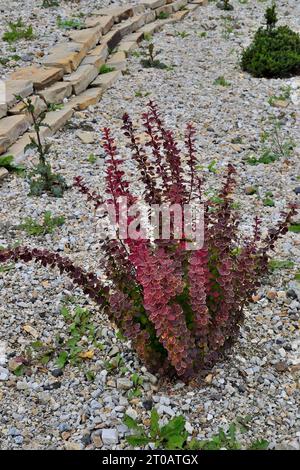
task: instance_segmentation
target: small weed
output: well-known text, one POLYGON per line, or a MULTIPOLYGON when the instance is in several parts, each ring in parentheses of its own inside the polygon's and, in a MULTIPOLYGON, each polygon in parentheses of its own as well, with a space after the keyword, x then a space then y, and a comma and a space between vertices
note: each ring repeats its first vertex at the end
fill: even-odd
POLYGON ((202 32, 197 33, 197 36, 201 38, 207 37, 207 32, 206 31, 202 31, 202 32))
POLYGON ((218 8, 226 11, 230 11, 234 9, 233 5, 230 4, 229 0, 221 0, 217 5, 218 8))
POLYGON ((48 104, 48 111, 55 111, 63 109, 64 105, 62 103, 60 104, 59 104, 52 103, 48 104))
POLYGON ((300 281, 300 272, 299 272, 295 274, 294 279, 294 280, 299 281, 300 281))
POLYGON ((269 123, 271 127, 268 131, 264 130, 261 134, 262 152, 261 157, 248 157, 246 161, 251 165, 257 165, 261 163, 266 164, 272 163, 281 158, 287 158, 291 156, 294 148, 295 144, 293 140, 289 138, 285 139, 282 132, 282 124, 280 120, 272 114, 269 118, 269 123))
POLYGON ((275 205, 275 204, 274 200, 269 197, 268 197, 264 199, 263 200, 263 205, 266 207, 274 207, 275 205))
POLYGON ((133 51, 130 53, 132 57, 140 58, 139 57, 141 56, 141 52, 139 51, 133 51))
POLYGON ((292 261, 288 260, 279 260, 273 259, 269 261, 269 269, 273 271, 275 270, 282 269, 291 269, 294 267, 294 263, 292 261))
POLYGON ((189 36, 189 33, 185 32, 187 31, 183 31, 181 32, 177 32, 176 35, 177 36, 182 38, 183 39, 189 36))
POLYGON ((45 192, 55 197, 62 197, 65 190, 68 188, 65 180, 63 177, 52 172, 51 165, 46 160, 46 156, 50 150, 50 144, 43 144, 41 138, 40 131, 42 127, 48 127, 44 122, 46 116, 46 112, 41 113, 37 118, 35 114, 35 109, 31 99, 29 97, 25 100, 20 96, 15 96, 18 100, 23 102, 28 113, 31 117, 33 123, 33 127, 36 134, 36 138, 30 137, 31 143, 25 147, 25 153, 27 149, 33 149, 37 151, 39 159, 39 163, 37 165, 29 175, 30 192, 29 195, 34 196, 40 196, 45 192))
POLYGON ((230 82, 226 81, 227 80, 223 77, 225 76, 220 76, 214 81, 214 85, 222 86, 223 87, 227 87, 231 85, 230 82))
MULTIPOLYGON (((230 450, 241 450, 242 446, 237 437, 237 428, 242 433, 248 432, 249 427, 247 423, 251 417, 243 419, 239 418, 236 423, 232 423, 226 432, 221 427, 217 434, 213 435, 209 440, 198 440, 194 438, 189 442, 187 442, 188 434, 185 429, 185 418, 182 416, 177 416, 173 418, 164 426, 160 426, 159 421, 159 416, 157 411, 154 407, 151 412, 150 421, 150 427, 148 431, 142 426, 137 423, 137 421, 126 415, 123 423, 132 431, 131 435, 126 437, 128 443, 134 447, 138 446, 141 447, 153 442, 156 449, 181 450, 219 450, 223 449, 230 450)), ((269 443, 265 440, 254 440, 247 449, 251 450, 264 450, 268 448, 269 443)))
POLYGON ((286 101, 290 99, 291 90, 291 86, 283 86, 280 91, 281 91, 280 95, 273 95, 269 97, 268 102, 271 106, 275 106, 277 100, 278 101, 286 101))
POLYGON ((173 418, 164 426, 160 427, 159 422, 159 416, 156 409, 151 409, 150 428, 148 434, 142 426, 138 425, 136 421, 130 417, 126 415, 124 421, 125 425, 135 433, 130 436, 127 436, 127 442, 133 446, 142 446, 154 442, 156 448, 170 449, 183 449, 184 444, 186 441, 188 434, 185 430, 185 420, 183 416, 178 416, 173 418))
POLYGON ((8 26, 9 30, 4 33, 2 38, 5 42, 12 43, 22 39, 29 40, 33 39, 34 38, 33 29, 31 25, 30 25, 26 27, 21 18, 19 18, 16 23, 10 22, 9 21, 8 26))
POLYGON ((36 220, 28 216, 25 220, 18 228, 25 231, 28 235, 35 236, 41 236, 53 233, 56 228, 62 226, 66 219, 62 216, 52 217, 52 213, 49 211, 45 211, 43 218, 43 223, 39 224, 36 220))
POLYGON ((59 6, 59 4, 57 0, 43 0, 42 7, 45 8, 49 8, 59 6))
POLYGON ((128 398, 130 399, 138 397, 140 397, 142 394, 140 387, 143 383, 143 379, 137 373, 133 373, 131 377, 131 380, 133 384, 133 388, 128 392, 128 398))
POLYGON ((169 13, 165 12, 160 12, 158 16, 156 17, 160 20, 168 19, 170 15, 169 13))
POLYGON ((300 233, 300 224, 298 223, 293 223, 289 226, 288 230, 291 232, 296 233, 300 233))
POLYGON ((154 36, 150 33, 144 33, 143 39, 146 41, 151 41, 153 37, 154 36))
POLYGON ((78 19, 72 19, 74 18, 66 19, 62 19, 59 15, 57 18, 57 26, 62 29, 67 30, 75 29, 79 30, 85 28, 85 26, 83 22, 78 19))
POLYGON ((94 154, 90 154, 88 157, 88 162, 92 164, 95 164, 97 160, 97 158, 94 154))
POLYGON ((115 68, 113 67, 111 67, 106 64, 102 64, 100 68, 99 69, 99 74, 104 74, 109 73, 115 70, 115 68))
POLYGON ((208 171, 215 174, 219 172, 218 171, 216 167, 217 162, 215 161, 217 160, 212 160, 212 161, 207 167, 208 171))
POLYGON ((154 44, 150 43, 147 48, 147 49, 144 50, 144 54, 145 58, 141 60, 141 64, 146 68, 150 68, 167 69, 168 67, 167 65, 161 62, 157 59, 156 58, 160 52, 161 51, 155 51, 154 48, 154 44))
POLYGON ((144 92, 141 90, 139 90, 135 92, 135 97, 144 98, 150 95, 152 93, 150 92, 144 92))
POLYGON ((14 61, 16 62, 20 60, 22 58, 19 55, 15 54, 5 57, 0 57, 0 65, 6 66, 5 65, 10 61, 14 61))
POLYGON ((14 172, 20 175, 21 175, 25 172, 25 168, 21 166, 14 163, 14 158, 12 155, 8 155, 6 156, 0 156, 0 168, 4 168, 8 171, 10 172, 14 172))

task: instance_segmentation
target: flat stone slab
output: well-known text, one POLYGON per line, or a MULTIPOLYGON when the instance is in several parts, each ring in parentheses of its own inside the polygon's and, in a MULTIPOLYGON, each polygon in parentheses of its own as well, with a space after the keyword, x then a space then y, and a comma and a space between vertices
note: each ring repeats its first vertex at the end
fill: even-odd
POLYGON ((30 125, 30 124, 26 116, 23 113, 22 115, 8 116, 0 120, 0 154, 4 153, 9 147, 11 145, 18 139, 18 137, 26 132, 30 125))
POLYGON ((128 18, 134 15, 134 7, 132 6, 123 6, 115 7, 110 7, 104 8, 94 11, 93 13, 94 15, 103 16, 111 16, 114 18, 114 22, 119 22, 128 18))
POLYGON ((109 33, 102 37, 101 43, 107 45, 108 49, 111 50, 112 50, 118 45, 122 38, 121 34, 119 30, 113 30, 109 32, 109 33))
POLYGON ((101 31, 102 35, 107 34, 110 30, 114 24, 114 17, 110 15, 104 16, 95 15, 90 17, 86 20, 85 24, 88 28, 95 27, 99 27, 101 31))
POLYGON ((51 135, 55 133, 71 118, 73 114, 73 110, 66 106, 63 109, 47 113, 44 123, 50 127, 46 127, 42 128, 42 133, 43 137, 51 136, 51 135))
POLYGON ((188 1, 189 0, 177 0, 171 4, 172 8, 173 11, 175 12, 179 11, 179 10, 187 5, 188 1))
POLYGON ((101 87, 102 90, 105 91, 109 88, 122 76, 122 72, 120 70, 116 70, 111 72, 99 75, 94 82, 92 82, 91 86, 101 87))
POLYGON ((26 132, 26 133, 17 140, 13 145, 8 148, 5 155, 4 156, 12 155, 14 158, 14 162, 18 164, 25 160, 26 156, 25 147, 31 142, 30 137, 30 136, 34 137, 33 133, 26 132))
POLYGON ((144 5, 146 8, 155 9, 163 6, 166 5, 167 1, 165 0, 143 0, 142 5, 144 5))
POLYGON ((119 51, 115 53, 114 53, 107 62, 107 64, 108 66, 113 68, 116 70, 126 70, 127 64, 126 59, 126 55, 124 51, 119 51))
POLYGON ((40 91, 38 93, 48 104, 52 103, 57 104, 62 103, 64 99, 69 97, 72 93, 72 86, 70 83, 62 82, 57 82, 50 87, 40 91))
POLYGON ((26 80, 7 80, 5 81, 6 91, 6 102, 9 109, 13 105, 18 102, 15 96, 15 95, 19 95, 23 98, 25 98, 29 96, 33 93, 33 85, 32 81, 26 80))
POLYGON ((64 80, 70 82, 72 85, 74 95, 78 95, 87 88, 90 83, 96 78, 99 73, 99 69, 92 65, 80 65, 76 71, 69 75, 64 77, 64 80))
POLYGON ((121 41, 118 47, 118 51, 120 52, 124 52, 127 58, 129 56, 131 52, 139 47, 137 42, 135 41, 121 41))
POLYGON ((35 89, 38 90, 42 89, 61 79, 63 75, 63 71, 61 69, 54 67, 38 67, 33 65, 31 66, 22 68, 17 70, 10 75, 10 79, 17 80, 28 80, 32 82, 35 89))
POLYGON ((157 19, 161 13, 165 13, 169 15, 171 15, 173 11, 173 9, 172 4, 168 4, 170 5, 165 5, 160 7, 155 10, 156 15, 157 19))
POLYGON ((101 44, 92 50, 84 59, 81 64, 82 65, 93 65, 97 67, 98 68, 105 63, 106 60, 108 56, 108 49, 107 44, 101 44))
POLYGON ((145 19, 143 13, 142 15, 136 16, 133 17, 127 20, 122 22, 114 27, 113 30, 115 31, 119 31, 122 38, 126 37, 125 36, 134 32, 145 24, 145 19))
MULTIPOLYGON (((47 105, 46 105, 45 101, 38 96, 33 96, 30 98, 34 107, 34 113, 36 117, 40 115, 41 113, 47 109, 47 105)), ((32 119, 26 108, 25 104, 23 102, 19 102, 10 109, 9 112, 10 115, 15 115, 24 114, 26 115, 28 120, 32 123, 32 119)))
POLYGON ((0 106, 0 118, 4 117, 5 115, 6 117, 8 106, 7 108, 7 104, 1 103, 0 106))
POLYGON ((69 42, 62 42, 53 47, 50 51, 48 55, 43 58, 43 64, 47 67, 52 67, 61 68, 64 73, 70 73, 76 70, 85 56, 87 52, 85 45, 81 43, 69 42))
POLYGON ((68 36, 72 39, 73 42, 81 44, 85 44, 84 45, 87 51, 91 49, 97 45, 102 35, 101 28, 102 27, 97 26, 96 27, 79 30, 71 31, 68 36))
POLYGON ((97 104, 100 100, 103 94, 103 89, 98 87, 96 88, 91 88, 87 90, 78 96, 71 99, 70 100, 66 107, 71 109, 74 110, 83 110, 89 107, 90 106, 97 104))

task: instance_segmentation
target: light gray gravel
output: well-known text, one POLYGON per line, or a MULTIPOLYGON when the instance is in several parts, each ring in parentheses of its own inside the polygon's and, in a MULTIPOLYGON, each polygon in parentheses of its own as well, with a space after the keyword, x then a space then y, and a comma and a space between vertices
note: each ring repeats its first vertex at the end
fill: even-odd
MULTIPOLYGON (((0 309, 0 443, 2 449, 84 449, 120 449, 128 447, 124 438, 127 429, 122 422, 126 413, 147 425, 152 405, 158 409, 164 422, 174 415, 182 414, 186 417, 188 433, 201 439, 209 436, 239 417, 251 416, 249 431, 239 437, 245 445, 258 437, 270 440, 270 447, 300 449, 299 406, 300 351, 299 325, 300 287, 294 278, 300 264, 300 235, 289 232, 276 247, 274 259, 294 262, 293 267, 277 270, 269 277, 246 312, 246 319, 238 342, 229 357, 208 372, 201 388, 159 381, 142 366, 128 343, 121 340, 107 318, 75 288, 67 278, 33 265, 25 266, 19 263, 0 275, 1 302, 0 309), (72 312, 76 305, 86 306, 91 312, 103 350, 97 350, 93 358, 79 367, 67 365, 61 376, 53 360, 45 367, 34 367, 31 375, 17 377, 11 373, 6 378, 9 361, 25 353, 27 347, 37 338, 50 346, 58 334, 67 337, 67 325, 59 312, 66 299, 72 312), (128 389, 131 378, 136 371, 142 379, 141 396, 132 398, 128 389), (95 380, 91 382, 84 376, 87 370, 94 372, 95 380), (30 334, 23 329, 28 324, 34 329, 30 334)), ((243 231, 248 232, 256 212, 263 220, 264 228, 275 222, 289 202, 300 200, 293 190, 300 186, 299 107, 299 79, 273 80, 255 79, 239 70, 238 61, 242 47, 249 43, 250 37, 261 22, 266 4, 254 0, 244 4, 231 0, 236 9, 230 13, 236 26, 231 33, 222 17, 227 16, 212 3, 180 23, 168 27, 154 37, 154 45, 161 50, 160 60, 174 67, 170 70, 142 69, 139 57, 131 57, 127 73, 103 98, 99 105, 74 115, 70 126, 52 137, 52 166, 71 182, 75 175, 81 174, 92 188, 103 188, 103 152, 98 141, 93 144, 83 144, 75 134, 81 127, 98 132, 105 124, 112 128, 126 154, 119 128, 123 111, 127 111, 137 120, 149 97, 157 102, 167 122, 182 139, 184 123, 192 119, 198 128, 199 163, 207 176, 206 190, 211 191, 219 185, 221 172, 229 161, 236 165, 239 175, 236 200, 240 205, 243 231), (250 154, 260 156, 261 148, 260 135, 268 126, 266 119, 271 113, 282 117, 284 138, 291 138, 297 143, 293 155, 268 165, 250 166, 246 161, 250 154), (286 108, 273 107, 267 102, 270 95, 279 95, 282 86, 292 86, 291 98, 286 108), (221 75, 231 84, 227 87, 215 86, 214 81, 221 75), (263 200, 271 191, 275 207, 264 207, 263 200), (207 167, 214 159, 218 173, 209 172, 207 167), (245 188, 250 186, 258 188, 254 195, 247 195, 245 188), (91 153, 97 157, 96 163, 90 163, 88 157, 91 153), (186 31, 188 36, 183 38, 176 33, 186 31)), ((22 179, 10 175, 1 185, 0 201, 1 207, 0 245, 19 242, 61 251, 88 269, 101 273, 101 250, 94 234, 96 222, 92 212, 87 211, 85 201, 72 188, 61 201, 47 197, 27 198, 28 184, 22 179), (45 210, 66 217, 66 223, 51 235, 33 239, 15 228, 26 216, 40 217, 45 210)), ((277 1, 280 18, 290 26, 299 29, 298 0, 277 1)), ((55 21, 48 18, 53 15, 45 11, 45 22, 38 21, 41 33, 48 28, 48 34, 54 42, 55 21)), ((101 2, 83 1, 85 11, 101 2)), ((134 173, 133 161, 127 161, 127 174, 134 173)), ((25 6, 41 3, 26 1, 24 5, 24 15, 30 14, 25 6)), ((13 7, 6 11, 7 19, 14 16, 13 7)), ((22 45, 22 53, 30 52, 30 46, 22 45)), ((86 348, 90 347, 89 339, 84 339, 86 348)), ((38 49, 41 45, 38 39, 34 47, 38 49)), ((61 2, 65 9, 68 2, 61 2)), ((78 7, 72 4, 72 12, 78 7)))

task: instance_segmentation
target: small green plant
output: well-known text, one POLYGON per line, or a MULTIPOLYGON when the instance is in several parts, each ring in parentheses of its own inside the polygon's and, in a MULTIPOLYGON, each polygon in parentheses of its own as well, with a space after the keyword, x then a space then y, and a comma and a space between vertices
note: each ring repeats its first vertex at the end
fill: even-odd
POLYGON ((207 165, 207 169, 209 170, 209 172, 216 174, 218 171, 216 167, 217 162, 216 160, 212 160, 208 166, 207 165))
POLYGON ((92 164, 95 164, 97 160, 97 158, 94 154, 90 154, 88 157, 88 162, 92 164))
POLYGON ((130 417, 126 415, 124 421, 125 425, 134 432, 131 436, 127 436, 127 442, 133 446, 142 446, 154 442, 156 448, 170 449, 183 449, 184 444, 186 441, 188 434, 185 430, 185 420, 183 416, 178 416, 173 418, 164 426, 160 427, 159 422, 159 416, 157 411, 154 407, 151 412, 150 427, 148 434, 142 426, 138 425, 136 421, 130 417))
POLYGON ((135 97, 144 98, 150 95, 152 93, 150 92, 144 92, 141 90, 137 90, 135 93, 135 97))
POLYGON ((140 397, 142 394, 140 387, 143 383, 143 378, 141 377, 136 373, 135 373, 131 375, 131 380, 133 384, 133 388, 128 392, 128 398, 131 399, 136 397, 140 397))
POLYGON ((57 26, 62 29, 66 30, 77 29, 77 30, 84 29, 85 27, 84 23, 78 19, 71 18, 67 19, 62 19, 59 15, 57 18, 57 26))
POLYGON ((91 320, 91 314, 87 309, 80 307, 75 308, 74 312, 72 312, 66 307, 62 307, 61 312, 67 324, 69 325, 68 330, 68 335, 66 340, 59 337, 57 339, 57 349, 61 349, 59 353, 56 357, 56 361, 57 367, 62 368, 68 363, 72 365, 79 364, 85 360, 94 358, 94 348, 102 349, 103 345, 97 341, 98 332, 95 324, 91 320), (93 349, 87 349, 86 344, 90 347, 92 346, 93 349))
POLYGON ((141 64, 146 68, 151 68, 166 69, 169 67, 156 58, 160 52, 161 51, 155 51, 153 42, 152 44, 151 42, 145 50, 144 48, 144 54, 145 58, 141 60, 141 64))
POLYGON ((230 36, 233 32, 234 34, 234 28, 232 24, 232 18, 227 16, 228 17, 222 17, 222 37, 226 40, 230 39, 230 36))
POLYGON ((133 51, 129 54, 133 57, 139 58, 141 56, 141 52, 139 51, 135 51, 135 50, 133 51))
POLYGON ((104 74, 109 73, 115 70, 115 68, 113 67, 111 67, 106 64, 102 64, 100 68, 99 69, 99 74, 104 74))
POLYGON ((5 66, 8 62, 12 60, 16 62, 20 60, 22 58, 19 55, 15 54, 5 57, 0 57, 0 65, 1 65, 5 66))
POLYGON ((31 25, 30 25, 26 27, 21 18, 19 18, 16 23, 10 22, 9 21, 8 26, 9 30, 4 33, 2 37, 2 38, 5 42, 12 43, 22 39, 29 40, 30 40, 34 38, 33 29, 31 25))
POLYGON ((288 228, 289 231, 295 233, 300 233, 300 224, 298 223, 291 223, 291 224, 288 228))
POLYGON ((275 106, 277 101, 286 101, 290 99, 291 91, 291 86, 287 85, 289 86, 282 86, 280 90, 281 91, 280 95, 273 95, 269 97, 268 102, 271 106, 275 106))
POLYGON ((291 269, 294 267, 294 263, 292 261, 288 260, 279 260, 273 259, 269 261, 269 269, 272 271, 280 269, 291 269))
POLYGON ((59 216, 53 217, 51 211, 45 211, 43 218, 43 223, 39 224, 36 220, 31 217, 27 217, 23 223, 18 227, 22 230, 26 231, 27 234, 33 236, 40 236, 53 233, 56 228, 62 226, 66 220, 63 216, 59 216))
MULTIPOLYGON (((134 447, 139 446, 141 447, 154 442, 155 448, 159 449, 180 450, 218 450, 222 449, 231 450, 239 450, 243 448, 237 437, 237 428, 242 433, 247 432, 249 428, 247 423, 251 417, 247 417, 244 419, 240 418, 230 425, 226 432, 221 427, 217 434, 213 435, 209 440, 198 440, 194 438, 187 443, 188 434, 185 429, 185 418, 182 416, 177 416, 173 418, 164 426, 160 426, 159 421, 159 414, 155 408, 151 410, 150 427, 149 432, 145 428, 137 423, 137 421, 126 415, 123 423, 132 431, 132 434, 126 437, 128 443, 134 447)), ((263 439, 253 441, 248 448, 250 450, 264 450, 268 448, 269 442, 263 439)))
POLYGON ((223 0, 218 3, 217 2, 217 7, 220 9, 227 11, 230 11, 234 9, 233 5, 230 4, 229 0, 223 0))
POLYGON ((43 0, 42 7, 45 8, 49 8, 59 6, 59 4, 57 0, 43 0))
POLYGON ((0 168, 4 168, 8 171, 10 172, 14 172, 18 174, 23 174, 25 170, 23 166, 18 165, 14 162, 14 158, 12 155, 8 155, 6 156, 0 156, 0 168))
POLYGON ((261 134, 262 152, 260 157, 248 157, 246 161, 251 165, 265 164, 269 164, 274 162, 281 158, 288 158, 292 155, 295 144, 293 140, 289 138, 285 138, 282 131, 282 122, 275 115, 271 115, 268 120, 268 122, 270 129, 268 130, 264 130, 261 134))
POLYGON ((207 36, 207 32, 206 31, 202 31, 202 32, 197 33, 197 36, 201 38, 203 38, 207 36))
POLYGON ((267 9, 265 14, 266 28, 260 27, 255 34, 252 44, 242 52, 242 56, 241 65, 242 69, 250 73, 255 77, 278 78, 288 77, 292 75, 297 75, 300 70, 300 37, 299 33, 293 31, 287 26, 282 26, 276 27, 277 17, 275 3, 267 9))
POLYGON ((223 77, 225 76, 220 76, 214 81, 214 85, 222 86, 223 87, 227 87, 231 85, 230 82, 226 81, 227 80, 223 77))
POLYGON ((39 159, 39 162, 29 175, 30 193, 31 196, 39 196, 45 192, 55 197, 62 197, 64 192, 68 188, 65 179, 60 175, 53 173, 51 166, 46 160, 46 156, 50 150, 50 144, 43 144, 40 133, 41 127, 48 127, 44 122, 46 116, 46 112, 41 113, 38 117, 35 113, 35 108, 30 98, 24 99, 20 96, 16 96, 18 100, 23 102, 26 110, 31 117, 33 123, 33 127, 36 134, 36 138, 30 137, 31 142, 25 147, 25 151, 29 149, 33 149, 37 151, 39 159))
POLYGON ((160 12, 157 17, 160 20, 168 19, 170 15, 169 13, 165 12, 160 12))
POLYGON ((55 103, 51 103, 49 104, 48 105, 48 111, 55 111, 63 109, 64 105, 61 103, 59 104, 55 103))
POLYGON ((183 39, 189 36, 189 33, 185 32, 187 31, 183 31, 181 32, 177 32, 176 35, 177 36, 183 39))
POLYGON ((265 198, 263 200, 263 205, 266 207, 274 207, 275 205, 275 203, 273 199, 269 197, 265 198))
POLYGON ((152 40, 153 36, 151 33, 146 33, 148 32, 144 33, 143 38, 144 40, 149 42, 150 41, 152 40))

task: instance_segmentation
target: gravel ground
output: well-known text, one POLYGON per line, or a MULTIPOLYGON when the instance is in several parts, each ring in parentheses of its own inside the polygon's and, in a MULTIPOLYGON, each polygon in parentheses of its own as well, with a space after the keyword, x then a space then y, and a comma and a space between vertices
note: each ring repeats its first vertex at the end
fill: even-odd
MULTIPOLYGON (((266 438, 272 448, 300 449, 299 410, 300 342, 299 332, 300 284, 294 281, 295 273, 299 272, 300 250, 299 234, 289 232, 276 247, 273 259, 292 262, 289 268, 276 270, 269 276, 246 312, 246 319, 238 342, 228 358, 209 371, 201 388, 177 383, 160 382, 143 368, 127 342, 123 341, 103 314, 83 297, 81 291, 73 287, 67 278, 32 265, 16 264, 0 275, 1 300, 0 347, 0 442, 3 449, 66 449, 86 448, 117 449, 128 448, 125 439, 127 428, 121 423, 126 413, 147 425, 151 406, 157 407, 163 422, 176 414, 184 414, 189 434, 202 439, 227 426, 240 416, 251 416, 248 432, 239 437, 245 446, 255 438, 266 438), (38 339, 50 348, 60 336, 68 338, 68 324, 60 312, 63 305, 73 312, 78 305, 88 308, 96 328, 95 336, 101 344, 93 358, 78 365, 67 365, 61 373, 52 359, 46 366, 36 365, 29 375, 17 377, 9 371, 17 356, 24 355, 30 344, 38 339), (141 396, 132 398, 128 390, 130 377, 136 372, 142 377, 141 396), (90 382, 91 371, 96 378, 90 382)), ((219 186, 220 175, 229 160, 236 166, 239 176, 236 200, 240 205, 243 232, 247 233, 255 213, 262 217, 264 228, 274 223, 288 203, 299 199, 299 115, 299 79, 275 80, 254 79, 241 71, 237 63, 240 53, 262 20, 265 3, 253 1, 244 4, 231 0, 235 8, 230 19, 212 3, 176 25, 169 26, 154 37, 154 44, 161 52, 158 58, 170 66, 168 70, 142 69, 139 56, 129 59, 128 72, 103 98, 99 105, 76 114, 68 126, 52 138, 52 166, 71 182, 75 175, 83 175, 90 186, 101 190, 103 178, 103 152, 99 143, 99 131, 105 125, 110 125, 122 147, 123 141, 119 130, 122 113, 126 110, 137 120, 149 97, 157 102, 168 124, 182 138, 184 123, 193 120, 198 128, 199 162, 207 178, 207 192, 219 186), (296 141, 292 155, 267 165, 249 165, 246 158, 262 155, 261 132, 273 129, 268 120, 271 114, 282 120, 281 139, 296 141), (291 95, 284 108, 271 106, 268 101, 271 95, 281 95, 281 88, 291 86, 291 95), (81 128, 95 131, 95 143, 83 144, 75 134, 81 128), (213 84, 221 75, 230 83, 226 87, 213 84), (264 207, 263 200, 267 197, 274 199, 274 207, 264 207), (214 159, 217 174, 206 169, 214 159), (184 31, 189 34, 185 38, 177 34, 184 31), (88 156, 92 154, 96 157, 94 164, 88 156)), ((47 197, 29 199, 27 181, 10 175, 1 185, 1 209, 0 246, 20 242, 63 252, 85 267, 101 273, 101 251, 94 234, 97 220, 86 209, 86 202, 72 189, 60 200, 47 197), (50 235, 37 238, 29 237, 16 227, 27 216, 40 217, 46 209, 66 218, 65 224, 50 235)), ((280 18, 295 29, 299 29, 298 0, 277 1, 280 18)), ((53 42, 57 30, 51 14, 46 9, 42 20, 37 25, 53 42)), ((84 336, 81 343, 85 351, 91 347, 89 337, 84 336)), ((129 175, 134 172, 134 165, 128 160, 125 166, 129 175)), ((86 12, 98 2, 84 1, 86 12)), ((30 52, 33 46, 23 43, 22 53, 30 52)), ((44 48, 37 38, 34 49, 44 48)), ((39 1, 26 3, 37 7, 39 1)))

